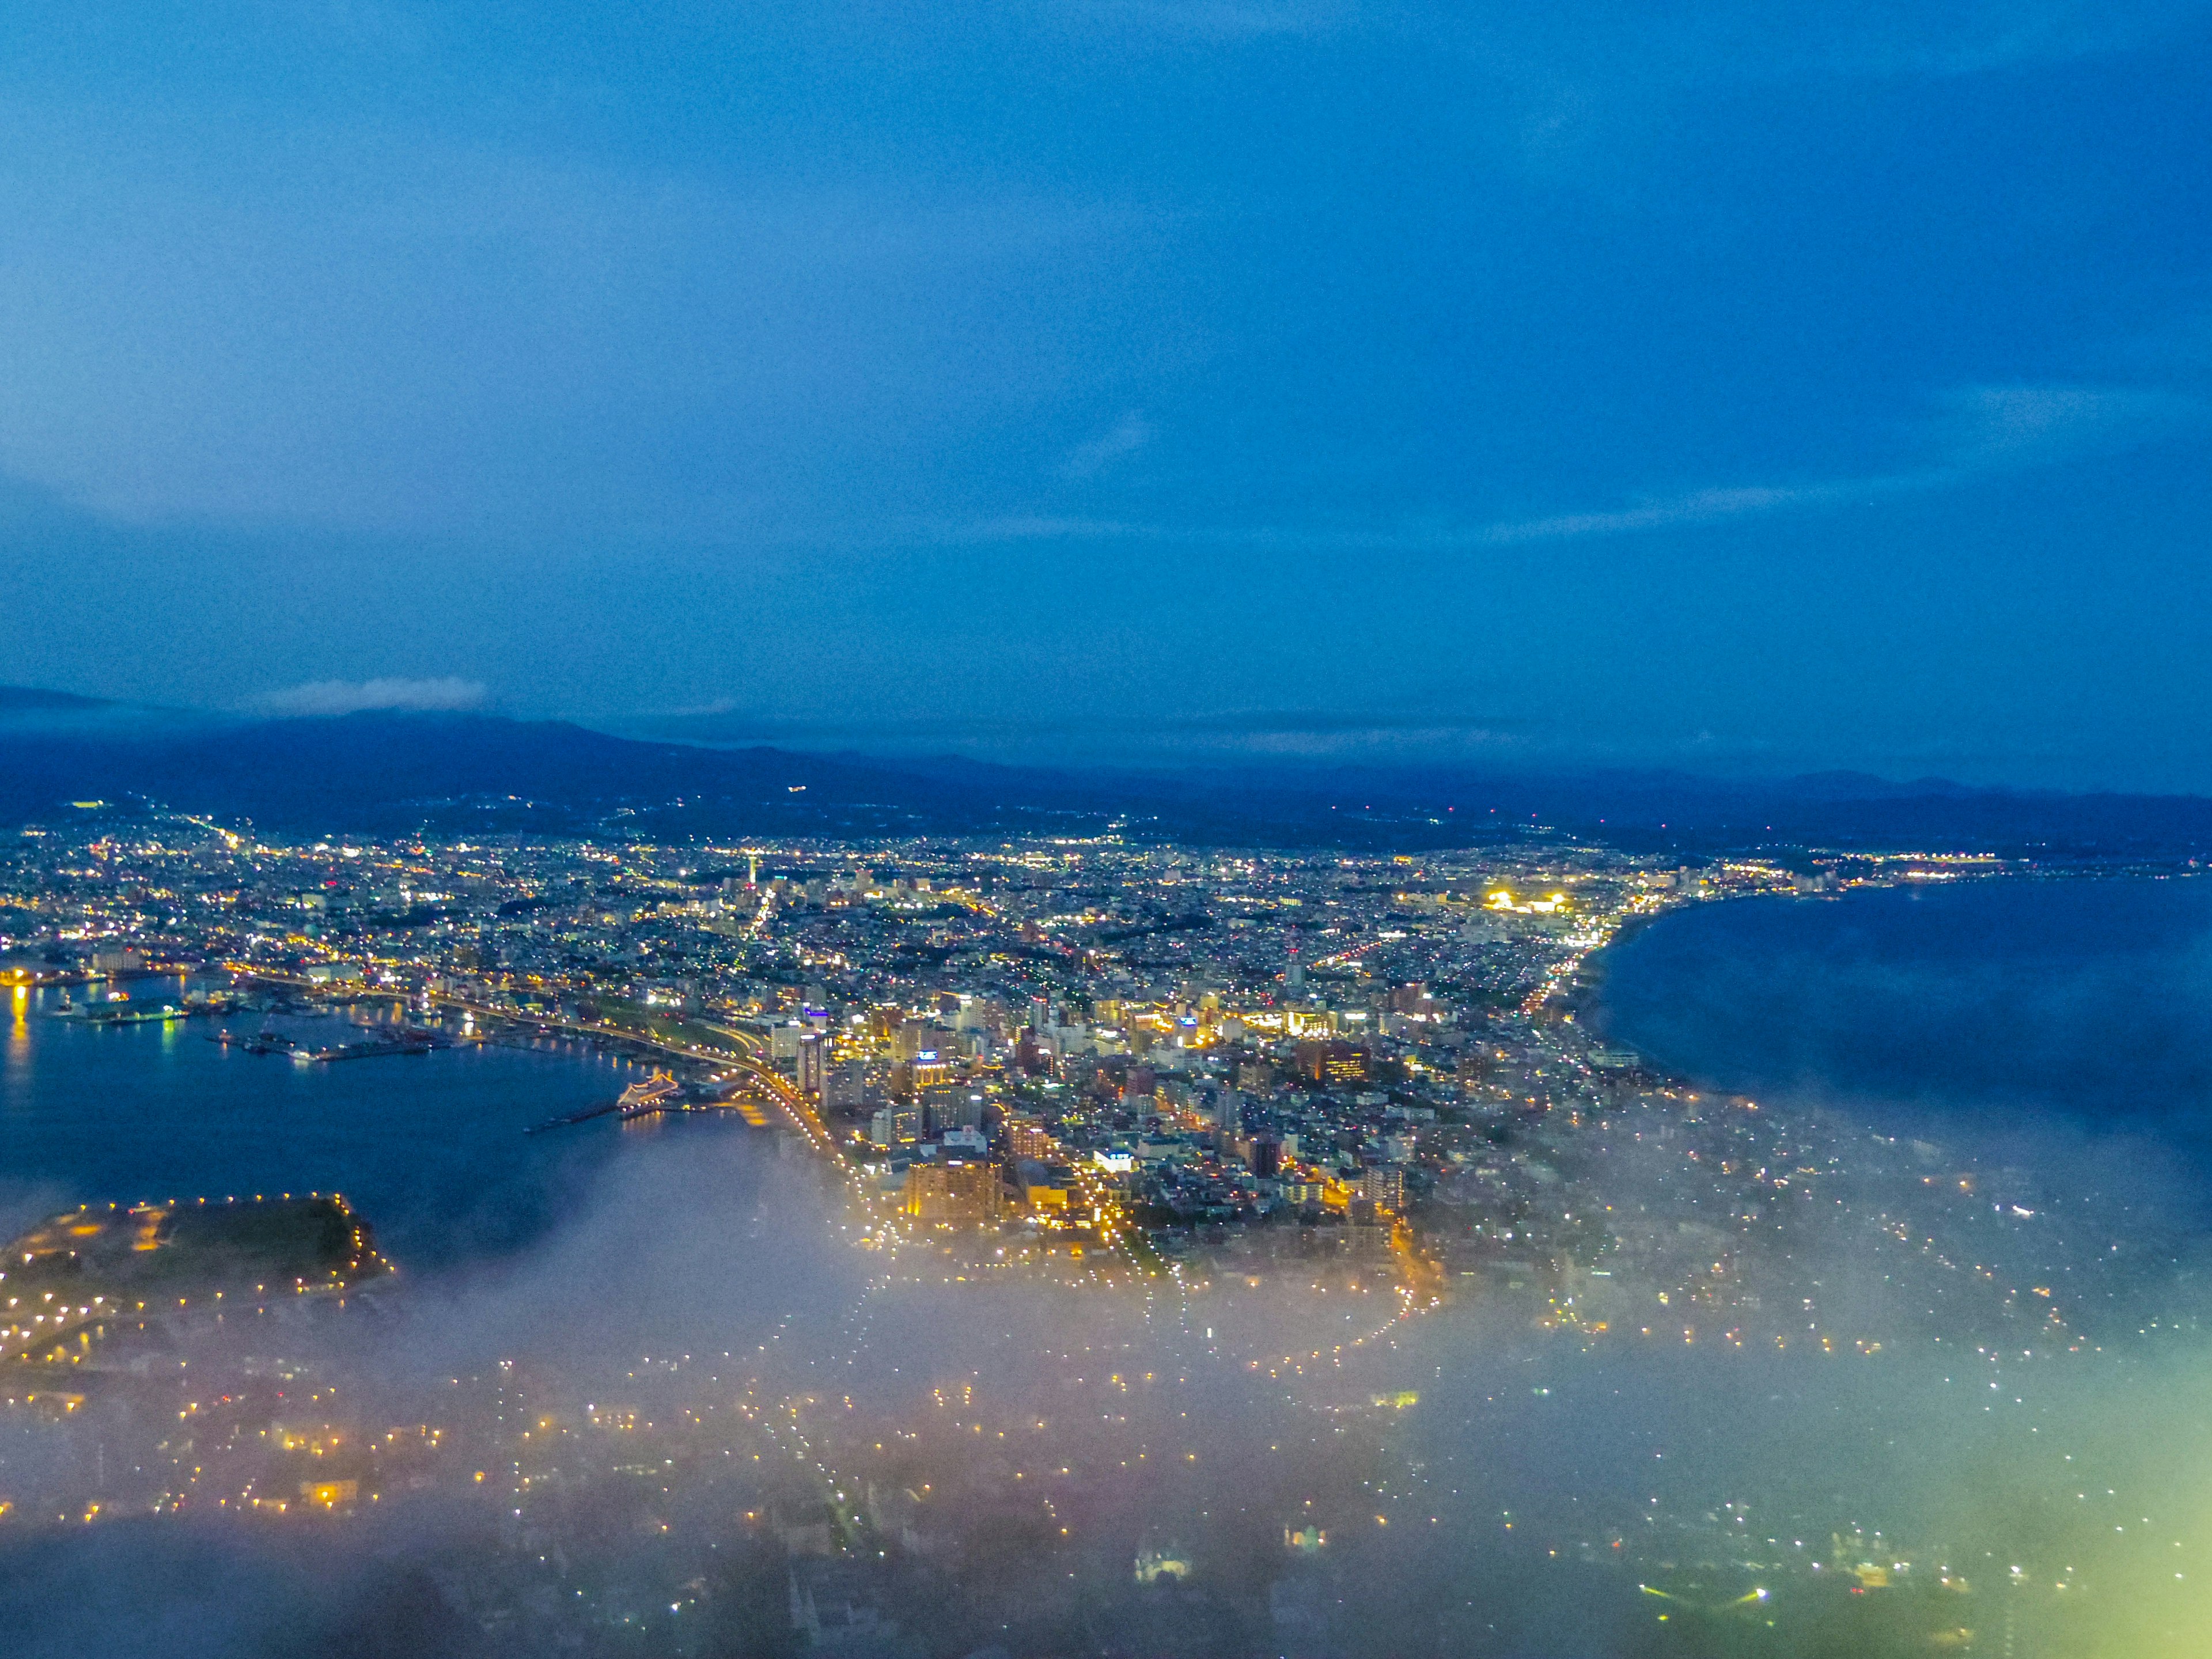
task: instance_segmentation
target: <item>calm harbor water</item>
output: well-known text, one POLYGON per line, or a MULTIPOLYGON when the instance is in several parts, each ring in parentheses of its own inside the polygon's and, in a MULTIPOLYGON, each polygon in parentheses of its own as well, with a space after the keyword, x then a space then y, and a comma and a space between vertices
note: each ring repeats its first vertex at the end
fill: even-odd
MULTIPOLYGON (((343 1192, 371 1222, 386 1254, 406 1267, 437 1267, 511 1249, 530 1241, 576 1201, 628 1137, 611 1121, 526 1137, 525 1127, 615 1095, 642 1073, 625 1062, 562 1042, 524 1048, 465 1046, 428 1054, 301 1066, 281 1054, 258 1057, 208 1040, 221 1027, 251 1034, 266 1023, 259 1014, 106 1028, 52 1017, 59 991, 0 992, 0 1225, 81 1202, 317 1190, 343 1192)), ((356 1036, 344 1016, 276 1019, 275 1029, 327 1046, 356 1036)), ((135 1002, 181 998, 180 981, 145 980, 131 986, 135 1002)), ((390 1018, 391 1007, 362 1006, 353 1019, 390 1018)))
POLYGON ((2020 1137, 2046 1130, 2150 1147, 2191 1176, 2212 1174, 2212 880, 2000 880, 1857 891, 1827 899, 1762 899, 1701 906, 1665 917, 1609 954, 1601 1017, 1610 1032, 1673 1073, 1754 1097, 1844 1102, 1869 1113, 1881 1127, 2020 1137))

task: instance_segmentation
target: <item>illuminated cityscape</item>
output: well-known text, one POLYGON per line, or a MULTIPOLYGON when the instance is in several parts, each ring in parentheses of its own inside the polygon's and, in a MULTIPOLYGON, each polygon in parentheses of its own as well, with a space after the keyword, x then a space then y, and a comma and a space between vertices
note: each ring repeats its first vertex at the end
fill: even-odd
POLYGON ((906 4, 82 3, 13 17, 0 138, 0 1659, 2202 1659, 2212 1647, 2212 0, 1530 5, 1500 0, 997 0, 906 4))
POLYGON ((1513 1650, 1451 1575, 1533 1553, 1593 1577, 1595 1595, 1672 1606, 1651 1627, 1861 1632, 1923 1644, 2002 1616, 2014 1632, 2062 1627, 2077 1560, 2004 1562, 1965 1535, 1885 1536, 1859 1512, 1741 1486, 1724 1498, 1487 1502, 1477 1453, 1428 1437, 1472 1341, 1561 1374, 1530 1401, 1644 1353, 1980 1376, 2042 1435, 2053 1407, 2028 1401, 2053 1369, 2149 1336, 2163 1295, 2092 1210, 2053 1225, 2051 1196, 2024 1173, 1830 1115, 1693 1090, 1607 1041, 1588 1018, 1596 951, 1668 910, 1736 897, 2024 878, 2033 872, 1981 854, 1680 863, 1549 839, 1468 854, 1364 857, 1208 850, 1118 840, 659 846, 624 841, 277 843, 212 822, 159 817, 24 836, 7 868, 0 975, 15 1024, 147 1024, 300 1069, 501 1045, 619 1057, 631 1080, 599 1103, 531 1126, 533 1136, 643 1135, 648 1151, 711 1120, 768 1161, 731 1273, 804 1293, 727 1322, 746 1346, 592 1359, 486 1353, 474 1370, 401 1382, 380 1347, 448 1316, 342 1199, 319 1194, 135 1194, 49 1218, 15 1240, 6 1267, 4 1526, 31 1530, 240 1515, 379 1529, 472 1521, 445 1598, 501 1643, 644 1641, 652 1651, 1055 1651, 1108 1618, 1132 1649, 1367 1653, 1416 1638, 1513 1650), (1432 1593, 1380 1606, 1364 1586, 1413 1574, 1432 1593))

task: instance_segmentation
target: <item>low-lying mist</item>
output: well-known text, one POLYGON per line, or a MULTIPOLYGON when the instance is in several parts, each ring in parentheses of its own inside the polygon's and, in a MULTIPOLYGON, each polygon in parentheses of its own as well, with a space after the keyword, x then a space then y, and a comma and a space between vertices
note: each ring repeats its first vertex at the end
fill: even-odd
MULTIPOLYGON (((2212 1620, 2212 1448, 2198 1267, 2184 1228, 2113 1227, 2117 1193, 2153 1212, 2162 1177, 2145 1143, 2008 1135, 1994 1171, 1975 1145, 1897 1142, 1840 1200, 1821 1188, 1720 1260, 1668 1171, 1684 1156, 1657 1109, 1593 1127, 1589 1166, 1562 1170, 1559 1202, 1684 1217, 1655 1227, 1690 1263, 1622 1260, 1614 1277, 1514 1287, 1305 1249, 1283 1229, 1226 1237, 1174 1262, 1009 1251, 1001 1235, 885 1230, 836 1173, 793 1139, 683 1123, 630 1137, 571 1214, 526 1252, 431 1274, 408 1269, 344 1298, 167 1328, 137 1371, 114 1372, 65 1412, 18 1401, 0 1421, 0 1481, 18 1513, 52 1511, 0 1549, 0 1623, 27 1656, 119 1644, 178 1655, 623 1653, 1519 1655, 1963 1652, 2150 1656, 2196 1654, 2212 1620), (1731 1305, 1658 1295, 1693 1267, 1735 1287, 1731 1305), (158 1513, 108 1516, 159 1492, 184 1494, 158 1513)), ((1789 1144, 1873 1132, 1846 1106, 1793 1105, 1759 1126, 1789 1144)), ((1720 1105, 1680 1103, 1693 1133, 1720 1105)))

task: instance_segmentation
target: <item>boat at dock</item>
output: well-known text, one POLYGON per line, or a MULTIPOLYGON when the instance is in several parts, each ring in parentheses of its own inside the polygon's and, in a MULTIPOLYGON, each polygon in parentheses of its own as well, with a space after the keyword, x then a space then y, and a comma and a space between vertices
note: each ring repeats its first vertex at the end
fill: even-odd
POLYGON ((625 1121, 664 1111, 687 1109, 690 1105, 684 1085, 672 1075, 657 1071, 650 1079, 629 1085, 616 1101, 599 1103, 525 1129, 527 1135, 587 1121, 601 1116, 617 1115, 625 1121))
POLYGON ((95 1026, 112 1026, 143 1024, 165 1024, 192 1018, 195 1011, 167 1004, 155 1007, 101 1006, 80 1011, 75 1016, 82 1024, 95 1026))

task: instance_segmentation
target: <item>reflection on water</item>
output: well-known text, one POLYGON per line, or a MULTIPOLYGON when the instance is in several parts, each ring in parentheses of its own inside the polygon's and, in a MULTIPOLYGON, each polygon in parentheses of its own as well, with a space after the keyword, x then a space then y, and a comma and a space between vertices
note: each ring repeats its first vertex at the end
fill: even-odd
MULTIPOLYGON (((337 1014, 240 1012, 168 1022, 105 1027, 59 1017, 63 992, 48 987, 16 999, 0 1093, 0 1202, 14 1215, 67 1203, 298 1189, 345 1192, 374 1222, 388 1252, 410 1270, 441 1266, 525 1244, 577 1196, 617 1139, 586 1129, 563 1135, 525 1137, 524 1127, 612 1097, 638 1073, 623 1060, 546 1039, 517 1039, 512 1046, 464 1045, 428 1054, 307 1066, 213 1039, 269 1032, 316 1048, 350 1042, 356 1024, 407 1024, 408 1012, 396 1003, 366 1004, 337 1014)), ((135 1000, 184 999, 184 981, 140 981, 135 1000)))

